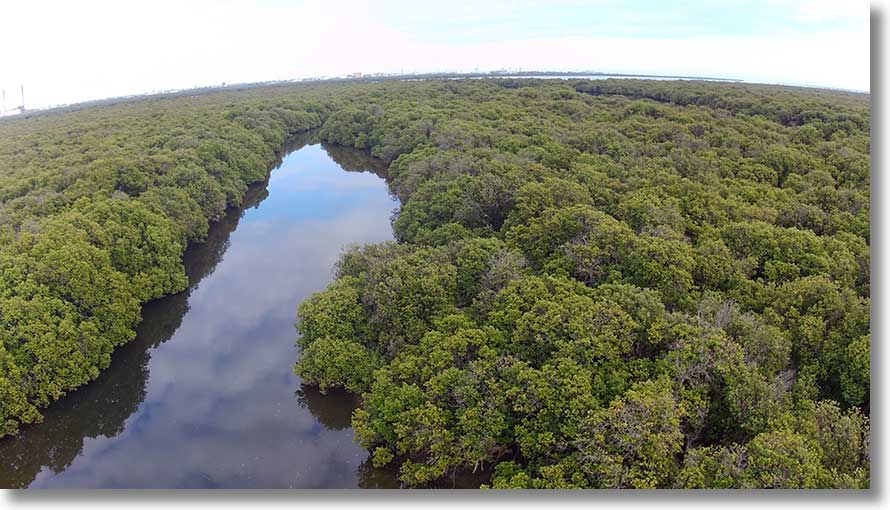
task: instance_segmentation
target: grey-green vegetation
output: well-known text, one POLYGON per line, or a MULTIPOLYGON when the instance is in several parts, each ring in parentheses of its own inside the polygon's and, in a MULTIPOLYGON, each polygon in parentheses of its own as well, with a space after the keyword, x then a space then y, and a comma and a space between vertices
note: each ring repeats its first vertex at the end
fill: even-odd
POLYGON ((334 284, 300 305, 297 374, 323 390, 340 386, 363 396, 352 426, 377 465, 398 465, 403 483, 422 487, 457 471, 489 471, 492 487, 783 487, 869 487, 870 112, 868 95, 754 85, 630 80, 522 80, 506 79, 267 87, 104 106, 0 123, 0 421, 4 435, 40 418, 40 408, 90 380, 108 365, 113 348, 131 339, 142 302, 183 289, 182 249, 200 239, 228 205, 240 204, 248 183, 263 179, 276 154, 295 133, 319 126, 322 140, 368 150, 389 164, 390 186, 403 205, 392 223, 398 242, 356 247, 341 257, 334 284))

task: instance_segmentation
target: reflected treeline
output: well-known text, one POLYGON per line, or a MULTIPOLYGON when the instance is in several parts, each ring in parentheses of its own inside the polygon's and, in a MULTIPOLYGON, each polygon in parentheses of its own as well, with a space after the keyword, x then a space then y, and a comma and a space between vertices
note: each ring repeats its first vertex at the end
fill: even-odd
MULTIPOLYGON (((122 433, 127 419, 137 410, 146 397, 151 349, 169 340, 179 328, 188 309, 189 297, 202 279, 213 272, 229 246, 229 238, 245 211, 260 204, 268 194, 268 180, 250 186, 241 207, 230 209, 224 217, 211 225, 205 243, 189 245, 183 260, 189 283, 186 291, 147 303, 142 308, 142 320, 135 339, 114 351, 112 364, 95 380, 54 403, 44 411, 44 422, 22 428, 19 436, 0 439, 0 488, 21 488, 29 486, 44 467, 58 474, 69 467, 82 450, 86 438, 113 437, 122 433)), ((359 402, 357 396, 344 392, 331 391, 322 396, 315 388, 303 386, 296 394, 298 405, 305 408, 325 427, 332 430, 342 430, 350 427, 352 414, 359 402)), ((385 178, 387 165, 384 161, 371 157, 366 151, 324 143, 323 148, 339 166, 348 171, 370 171, 385 178)), ((365 488, 396 488, 400 486, 396 472, 386 469, 376 469, 367 460, 358 469, 359 486, 365 488)), ((297 135, 287 144, 279 159, 304 146, 320 143, 317 129, 297 135)))
POLYGON ((294 134, 286 143, 279 155, 278 163, 273 168, 279 167, 285 157, 289 154, 296 151, 305 146, 313 145, 321 143, 320 136, 320 129, 316 128, 294 134))
MULTIPOLYGON (((295 393, 296 398, 299 406, 306 409, 325 427, 330 430, 341 430, 351 427, 352 414, 360 403, 360 398, 356 395, 337 388, 329 390, 323 395, 316 387, 303 384, 295 393)), ((358 484, 360 488, 400 488, 397 469, 375 468, 368 457, 357 469, 358 484)))
POLYGON ((372 157, 367 151, 350 147, 327 143, 321 143, 322 147, 327 153, 342 169, 352 172, 361 172, 368 171, 388 181, 388 164, 384 160, 372 157))
MULTIPOLYGON (((322 147, 333 160, 343 169, 350 172, 370 172, 385 180, 390 185, 388 163, 384 160, 371 156, 368 151, 346 146, 339 145, 325 142, 321 142, 322 147)), ((399 213, 399 208, 394 208, 391 212, 391 221, 395 220, 399 213)), ((389 191, 390 196, 394 199, 399 199, 390 186, 389 191)), ((312 143, 318 143, 316 134, 312 143)))
POLYGON ((329 430, 340 430, 351 427, 352 414, 359 404, 359 397, 342 389, 332 389, 323 394, 314 386, 302 385, 295 393, 299 406, 306 409, 323 425, 329 430))
MULTIPOLYGON (((246 194, 241 208, 231 208, 223 218, 211 225, 205 243, 191 244, 184 254, 184 264, 190 285, 185 291, 147 303, 143 306, 141 323, 137 329, 137 338, 114 351, 112 362, 97 379, 62 398, 45 410, 43 423, 23 427, 19 436, 0 439, 0 488, 24 488, 31 483, 44 466, 57 473, 66 469, 82 450, 85 438, 114 437, 123 431, 126 419, 135 412, 146 395, 150 349, 170 339, 180 325, 188 309, 189 296, 203 278, 213 272, 227 248, 230 234, 234 231, 244 211, 259 204, 268 194, 266 181, 251 186, 246 194)), ((291 150, 302 147, 302 141, 291 150)))
MULTIPOLYGON (((369 457, 359 466, 357 471, 359 488, 368 489, 391 489, 408 487, 399 482, 398 463, 392 463, 382 468, 374 467, 369 457)), ((490 484, 493 471, 489 469, 480 469, 474 472, 467 470, 459 470, 439 479, 416 488, 437 489, 477 489, 483 484, 490 484)))

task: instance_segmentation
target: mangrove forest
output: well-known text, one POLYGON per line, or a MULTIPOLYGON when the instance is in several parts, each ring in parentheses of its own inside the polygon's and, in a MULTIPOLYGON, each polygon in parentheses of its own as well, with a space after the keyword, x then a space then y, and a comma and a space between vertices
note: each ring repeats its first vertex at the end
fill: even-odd
MULTIPOLYGON (((292 249, 282 257, 311 258, 314 243, 346 248, 328 264, 334 278, 298 302, 285 301, 295 358, 280 360, 313 404, 347 395, 355 403, 337 423, 367 452, 366 472, 389 472, 402 487, 432 487, 459 478, 476 488, 868 488, 870 484, 870 113, 869 94, 778 86, 679 80, 501 78, 280 84, 154 96, 0 119, 0 437, 10 445, 52 415, 46 410, 86 388, 115 362, 116 350, 135 339, 146 308, 165 296, 193 292, 184 261, 189 250, 213 237, 213 226, 263 199, 250 191, 268 181, 295 142, 320 144, 347 171, 373 170, 384 179, 393 200, 374 199, 376 213, 392 207, 391 231, 367 239, 361 213, 349 216, 336 231, 302 229, 293 244, 263 245, 263 250, 292 249)), ((346 208, 317 191, 280 196, 275 211, 293 204, 346 208)), ((254 350, 263 350, 262 334, 254 332, 254 350)))

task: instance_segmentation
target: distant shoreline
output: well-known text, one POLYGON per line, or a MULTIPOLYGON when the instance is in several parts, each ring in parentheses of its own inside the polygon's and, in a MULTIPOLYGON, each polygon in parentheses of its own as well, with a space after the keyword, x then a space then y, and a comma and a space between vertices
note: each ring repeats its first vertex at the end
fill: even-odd
POLYGON ((515 72, 496 72, 450 73, 388 74, 374 74, 362 77, 332 78, 306 78, 298 81, 303 82, 334 81, 376 81, 392 79, 396 80, 415 79, 444 79, 479 78, 520 78, 561 77, 571 78, 576 77, 582 79, 587 77, 610 78, 648 78, 694 80, 730 82, 743 82, 743 80, 734 78, 724 78, 696 76, 645 74, 621 73, 611 73, 588 71, 573 72, 569 71, 523 71, 515 72))
POLYGON ((450 80, 473 79, 545 79, 549 78, 582 79, 638 79, 700 81, 816 89, 857 94, 871 94, 867 91, 859 91, 826 87, 789 84, 748 82, 742 79, 698 76, 621 73, 610 73, 590 71, 523 71, 519 72, 493 71, 489 72, 455 73, 404 73, 390 74, 378 73, 356 77, 312 77, 308 78, 203 86, 186 89, 174 89, 85 101, 77 103, 57 105, 25 111, 24 113, 0 116, 0 122, 17 119, 31 118, 45 114, 75 111, 90 107, 111 105, 123 102, 138 100, 171 98, 180 96, 197 95, 228 91, 235 91, 263 87, 305 84, 309 85, 329 83, 351 83, 395 81, 450 80))

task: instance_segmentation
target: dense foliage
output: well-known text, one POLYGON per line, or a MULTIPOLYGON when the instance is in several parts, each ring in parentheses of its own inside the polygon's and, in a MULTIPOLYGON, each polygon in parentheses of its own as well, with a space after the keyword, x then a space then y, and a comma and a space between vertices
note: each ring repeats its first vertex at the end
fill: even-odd
POLYGON ((365 149, 390 162, 390 186, 403 205, 393 223, 398 242, 351 249, 339 261, 336 283, 300 305, 298 374, 323 389, 340 386, 364 395, 352 424, 377 465, 399 464, 403 483, 422 486, 459 471, 490 470, 492 487, 743 488, 867 487, 869 483, 869 108, 867 95, 748 85, 620 80, 561 82, 506 80, 376 85, 354 90, 357 100, 329 115, 321 130, 324 139, 365 149))
POLYGON ((340 387, 363 395, 352 425, 377 466, 398 466, 404 484, 423 487, 455 472, 486 471, 492 487, 867 487, 869 483, 870 112, 867 95, 736 84, 623 80, 559 81, 506 79, 362 84, 293 85, 134 101, 0 122, 0 436, 40 419, 40 408, 88 381, 109 364, 113 348, 132 339, 142 303, 186 287, 181 261, 186 243, 200 242, 228 206, 241 204, 249 183, 262 180, 292 134, 318 126, 321 140, 366 149, 389 164, 390 187, 403 204, 393 223, 398 242, 356 247, 342 255, 334 284, 300 305, 298 375, 323 390, 340 387))
POLYGON ((41 420, 40 409, 69 391, 95 378, 110 362, 112 349, 132 339, 142 303, 186 288, 187 279, 181 262, 186 243, 205 240, 209 222, 219 219, 230 205, 240 205, 249 183, 263 180, 289 135, 320 125, 328 108, 313 99, 288 101, 275 98, 272 90, 262 94, 230 96, 219 94, 191 98, 157 99, 0 122, 0 370, 0 436, 16 433, 20 424, 41 420))

